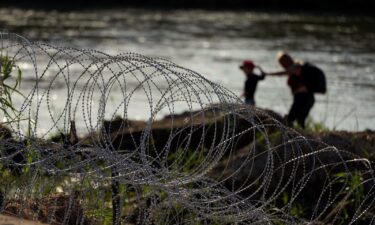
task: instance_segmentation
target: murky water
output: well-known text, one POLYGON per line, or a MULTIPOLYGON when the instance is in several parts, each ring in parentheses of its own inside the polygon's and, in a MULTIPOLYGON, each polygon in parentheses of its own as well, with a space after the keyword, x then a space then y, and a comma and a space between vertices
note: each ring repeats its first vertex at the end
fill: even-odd
MULTIPOLYGON (((243 87, 244 77, 238 67, 242 60, 249 58, 253 60, 267 71, 273 71, 281 69, 276 60, 276 53, 280 50, 287 50, 296 58, 316 64, 326 72, 328 83, 328 93, 324 95, 316 95, 316 103, 311 113, 313 120, 323 123, 330 128, 352 130, 375 129, 375 18, 331 15, 316 15, 252 12, 210 11, 186 11, 182 10, 164 11, 129 9, 62 13, 12 9, 0 9, 0 27, 5 30, 18 33, 31 39, 63 46, 97 49, 110 54, 116 54, 124 52, 136 52, 147 56, 162 57, 195 71, 240 95, 243 87)), ((256 100, 259 107, 272 109, 283 114, 287 113, 292 101, 292 96, 286 84, 286 78, 278 77, 267 77, 264 82, 259 83, 256 100)), ((146 119, 147 115, 137 114, 132 117, 138 119, 146 119)))

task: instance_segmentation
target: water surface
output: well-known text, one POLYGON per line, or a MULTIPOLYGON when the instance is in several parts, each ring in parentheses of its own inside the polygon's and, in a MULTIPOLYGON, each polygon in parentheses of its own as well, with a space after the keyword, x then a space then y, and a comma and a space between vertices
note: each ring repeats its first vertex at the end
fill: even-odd
MULTIPOLYGON (((112 10, 65 12, 25 10, 2 8, 0 12, 0 26, 5 30, 18 33, 34 40, 42 41, 56 45, 95 49, 114 55, 125 52, 134 52, 149 56, 165 58, 201 74, 207 78, 221 84, 240 96, 245 78, 238 67, 243 59, 251 59, 268 71, 281 70, 276 60, 276 53, 280 50, 288 50, 293 57, 318 65, 326 72, 328 84, 328 93, 324 95, 316 95, 316 103, 311 113, 313 120, 324 123, 327 127, 340 130, 354 130, 375 129, 375 19, 370 17, 285 13, 185 10, 168 10, 117 9, 112 10)), ((292 96, 286 84, 286 77, 267 77, 264 82, 259 83, 256 100, 259 107, 272 109, 282 114, 287 113, 292 101, 292 96)), ((141 109, 134 108, 133 112, 139 112, 129 116, 135 119, 148 119, 148 113, 140 113, 141 109)))

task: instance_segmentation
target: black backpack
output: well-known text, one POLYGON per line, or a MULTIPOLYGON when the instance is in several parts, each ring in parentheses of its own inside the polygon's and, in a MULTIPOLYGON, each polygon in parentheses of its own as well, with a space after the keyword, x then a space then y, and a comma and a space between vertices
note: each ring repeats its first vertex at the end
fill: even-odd
POLYGON ((305 63, 302 67, 302 73, 308 90, 313 93, 318 93, 325 94, 326 92, 326 80, 324 72, 319 68, 309 63, 305 63))

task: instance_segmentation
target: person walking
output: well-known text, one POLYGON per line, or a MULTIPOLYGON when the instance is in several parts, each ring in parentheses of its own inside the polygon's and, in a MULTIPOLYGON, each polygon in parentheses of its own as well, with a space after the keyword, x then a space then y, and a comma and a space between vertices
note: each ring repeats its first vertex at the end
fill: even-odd
POLYGON ((315 66, 309 63, 305 63, 296 61, 288 54, 284 52, 278 53, 278 63, 285 69, 282 71, 271 73, 266 73, 266 75, 284 75, 288 76, 287 83, 290 88, 293 95, 293 103, 291 107, 287 116, 287 121, 289 125, 293 125, 293 121, 297 120, 298 124, 303 128, 305 128, 305 122, 308 115, 315 102, 314 93, 326 93, 326 85, 325 76, 322 70, 315 66))
POLYGON ((255 101, 254 97, 257 85, 259 80, 264 80, 265 76, 265 75, 262 71, 261 75, 258 75, 254 73, 254 68, 260 68, 254 64, 253 61, 249 60, 245 60, 240 67, 240 68, 244 73, 246 77, 245 85, 243 94, 241 95, 246 98, 245 99, 245 103, 251 105, 255 106, 255 101))

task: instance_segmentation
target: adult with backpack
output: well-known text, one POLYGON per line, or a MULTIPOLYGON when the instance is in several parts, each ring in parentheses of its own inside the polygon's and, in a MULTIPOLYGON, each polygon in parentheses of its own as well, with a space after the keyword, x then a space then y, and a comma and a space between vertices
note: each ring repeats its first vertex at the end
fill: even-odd
POLYGON ((291 107, 287 116, 287 120, 289 125, 293 125, 293 121, 297 120, 298 124, 303 128, 305 128, 305 121, 309 113, 315 102, 314 93, 326 93, 326 83, 325 76, 322 70, 315 66, 309 63, 303 63, 295 61, 290 55, 284 52, 278 53, 278 61, 285 70, 278 72, 270 73, 266 73, 266 75, 287 75, 288 77, 287 83, 291 90, 293 95, 293 103, 291 107))

